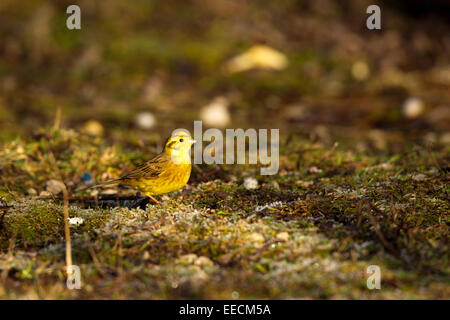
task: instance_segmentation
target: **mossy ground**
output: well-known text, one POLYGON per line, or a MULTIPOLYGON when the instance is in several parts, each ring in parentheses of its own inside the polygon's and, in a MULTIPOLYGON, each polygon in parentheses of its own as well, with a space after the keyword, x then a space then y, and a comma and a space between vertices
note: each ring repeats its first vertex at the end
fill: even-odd
MULTIPOLYGON (((277 176, 259 176, 258 167, 225 165, 219 171, 206 167, 195 170, 189 186, 164 198, 161 205, 150 204, 146 210, 119 207, 106 209, 93 208, 85 209, 71 203, 69 216, 83 218, 83 224, 71 227, 73 262, 82 269, 82 290, 66 289, 63 271, 65 257, 63 207, 59 201, 34 199, 23 194, 28 187, 39 188, 45 179, 64 177, 67 185, 78 186, 72 166, 66 166, 68 160, 77 168, 90 150, 97 150, 88 156, 93 166, 85 169, 95 172, 108 169, 101 166, 101 158, 107 153, 115 152, 98 141, 72 131, 60 130, 50 134, 46 143, 34 140, 18 140, 6 146, 0 156, 15 155, 13 160, 3 167, 3 172, 16 172, 15 178, 2 189, 2 197, 12 207, 5 214, 0 235, 2 296, 12 298, 336 298, 448 298, 448 174, 440 164, 445 164, 448 149, 432 150, 429 157, 417 157, 418 149, 398 157, 374 157, 351 152, 340 148, 316 144, 313 151, 298 154, 304 164, 300 169, 288 170, 290 162, 283 164, 277 176), (382 290, 367 290, 368 265, 379 265, 382 272, 382 290), (260 186, 257 190, 248 190, 243 187, 243 179, 248 176, 258 178, 260 186), (48 165, 42 165, 41 152, 54 155, 48 165), (307 169, 316 166, 324 169, 315 171, 307 169), (212 176, 204 177, 206 172, 213 172, 212 176), (57 151, 61 143, 67 146, 57 151)), ((132 160, 123 154, 111 157, 118 160, 109 168, 118 170, 132 160)), ((311 148, 305 141, 292 141, 282 148, 311 148)))
MULTIPOLYGON (((113 298, 163 299, 170 298, 329 298, 362 299, 449 298, 449 206, 450 74, 448 48, 450 27, 442 15, 413 17, 408 10, 398 11, 383 1, 382 30, 370 31, 365 27, 366 9, 372 1, 261 1, 257 3, 242 1, 78 1, 82 9, 82 30, 70 31, 65 26, 67 3, 36 0, 23 2, 4 0, 0 2, 0 197, 10 208, 0 211, 0 298, 90 299, 113 298), (124 208, 86 208, 72 201, 68 214, 84 219, 82 225, 71 225, 73 262, 81 268, 82 289, 70 290, 66 287, 63 206, 59 200, 37 198, 52 178, 64 182, 72 196, 88 195, 88 191, 80 192, 83 173, 88 173, 97 181, 107 180, 158 154, 166 137, 176 128, 192 129, 193 121, 200 118, 199 109, 221 95, 229 102, 230 128, 280 128, 280 169, 275 176, 261 176, 256 165, 195 166, 188 187, 161 198, 162 205, 149 205, 146 210, 124 208), (229 75, 223 69, 228 60, 261 42, 282 52, 290 64, 283 70, 253 70, 229 75), (381 267, 381 290, 369 290, 366 285, 368 265, 381 267), (158 121, 149 131, 138 126, 134 120, 141 111, 151 112, 158 121), (418 97, 423 105, 418 115, 409 116, 402 106, 410 98, 418 97), (87 134, 86 123, 91 120, 100 122, 104 132, 87 134), (257 179, 260 187, 248 191, 242 184, 247 176, 257 179)), ((120 189, 120 193, 130 195, 130 190, 120 189)))

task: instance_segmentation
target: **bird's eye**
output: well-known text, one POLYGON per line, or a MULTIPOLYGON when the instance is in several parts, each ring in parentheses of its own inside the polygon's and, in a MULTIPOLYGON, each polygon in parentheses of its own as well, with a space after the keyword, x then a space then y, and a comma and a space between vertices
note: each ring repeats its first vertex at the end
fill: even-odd
POLYGON ((181 138, 179 141, 182 142, 185 140, 181 138))

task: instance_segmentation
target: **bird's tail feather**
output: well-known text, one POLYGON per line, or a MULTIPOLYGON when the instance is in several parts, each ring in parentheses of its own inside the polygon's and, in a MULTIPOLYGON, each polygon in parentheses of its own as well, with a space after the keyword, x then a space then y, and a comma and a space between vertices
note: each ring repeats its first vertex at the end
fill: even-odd
POLYGON ((111 179, 113 180, 109 180, 102 182, 101 182, 95 185, 86 187, 79 189, 78 190, 78 191, 82 191, 95 188, 102 186, 111 184, 115 184, 119 182, 122 179, 111 179))

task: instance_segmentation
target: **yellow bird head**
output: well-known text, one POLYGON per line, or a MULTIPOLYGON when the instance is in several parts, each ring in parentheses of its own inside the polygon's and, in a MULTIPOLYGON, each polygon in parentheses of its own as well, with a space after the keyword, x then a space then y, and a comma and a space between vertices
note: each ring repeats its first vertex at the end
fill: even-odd
POLYGON ((168 138, 164 148, 164 153, 165 153, 171 156, 173 162, 177 164, 186 164, 191 163, 190 156, 190 148, 196 141, 190 136, 189 132, 182 130, 177 130, 172 133, 171 138, 168 138))

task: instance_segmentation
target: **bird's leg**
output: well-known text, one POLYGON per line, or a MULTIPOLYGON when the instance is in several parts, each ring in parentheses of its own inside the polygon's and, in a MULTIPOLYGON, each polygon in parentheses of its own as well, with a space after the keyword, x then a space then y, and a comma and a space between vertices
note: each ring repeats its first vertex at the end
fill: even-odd
POLYGON ((148 199, 149 198, 154 202, 159 205, 161 205, 161 202, 157 200, 151 195, 147 195, 148 199))
MULTIPOLYGON (((148 195, 148 198, 151 199, 157 204, 161 205, 161 202, 155 199, 152 195, 148 195)), ((172 224, 173 225, 175 224, 172 216, 170 212, 171 211, 167 211, 167 213, 172 224)))
POLYGON ((151 200, 155 203, 159 205, 161 204, 161 202, 155 199, 152 195, 148 194, 144 196, 138 191, 136 194, 136 201, 131 205, 128 207, 131 209, 140 207, 141 209, 145 210, 146 206, 150 201, 151 200))
MULTIPOLYGON (((169 219, 172 225, 176 224, 175 223, 172 215, 169 209, 167 212, 166 210, 166 213, 169 217, 169 219)), ((157 204, 161 205, 162 203, 154 198, 152 195, 148 194, 148 197, 151 199, 157 204)))

